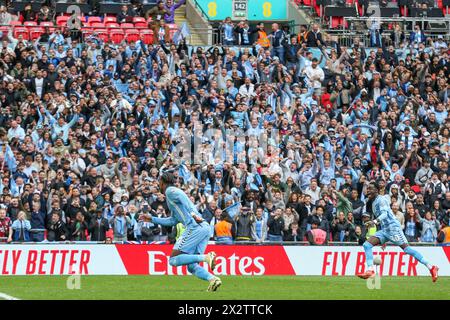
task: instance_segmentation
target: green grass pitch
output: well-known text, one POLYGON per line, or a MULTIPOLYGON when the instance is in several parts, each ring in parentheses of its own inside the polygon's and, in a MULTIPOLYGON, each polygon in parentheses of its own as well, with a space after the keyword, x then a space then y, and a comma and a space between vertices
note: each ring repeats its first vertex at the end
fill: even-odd
POLYGON ((210 299, 222 300, 229 299, 256 299, 354 299, 430 299, 434 300, 445 299, 450 299, 450 277, 441 277, 433 284, 430 277, 381 277, 381 289, 368 290, 366 281, 355 277, 285 276, 227 276, 221 277, 223 284, 217 292, 210 293, 206 291, 208 283, 191 276, 80 276, 80 289, 67 290, 68 276, 1 276, 0 281, 0 292, 21 299, 101 299, 116 299, 120 300, 133 299, 163 300, 168 299, 178 300, 193 299, 205 300, 210 299))

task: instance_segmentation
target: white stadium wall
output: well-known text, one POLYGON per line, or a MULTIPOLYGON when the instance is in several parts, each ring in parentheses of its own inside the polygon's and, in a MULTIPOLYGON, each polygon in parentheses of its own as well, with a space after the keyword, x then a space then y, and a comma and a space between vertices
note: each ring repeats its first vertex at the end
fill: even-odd
MULTIPOLYGON (((0 275, 68 275, 72 274, 91 275, 184 275, 188 274, 186 267, 173 267, 167 262, 173 245, 118 244, 114 245, 78 244, 37 244, 35 245, 0 245, 0 275)), ((209 245, 207 251, 216 251, 218 264, 215 273, 219 275, 301 275, 352 276, 365 270, 365 256, 361 247, 345 246, 286 246, 278 245, 256 246, 233 245, 229 246, 209 245)), ((380 256, 383 263, 379 266, 381 275, 398 276, 429 276, 428 270, 414 259, 403 253, 399 247, 387 247, 385 251, 377 247, 373 253, 380 256)), ((423 254, 430 262, 439 266, 440 276, 450 276, 450 247, 420 247, 413 247, 423 254)))

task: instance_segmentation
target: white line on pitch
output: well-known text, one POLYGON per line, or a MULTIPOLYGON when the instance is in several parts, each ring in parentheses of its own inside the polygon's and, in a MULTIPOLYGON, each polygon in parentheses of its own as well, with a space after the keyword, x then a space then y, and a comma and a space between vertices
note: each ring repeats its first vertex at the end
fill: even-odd
POLYGON ((0 298, 2 298, 6 300, 20 300, 20 299, 0 292, 0 298))

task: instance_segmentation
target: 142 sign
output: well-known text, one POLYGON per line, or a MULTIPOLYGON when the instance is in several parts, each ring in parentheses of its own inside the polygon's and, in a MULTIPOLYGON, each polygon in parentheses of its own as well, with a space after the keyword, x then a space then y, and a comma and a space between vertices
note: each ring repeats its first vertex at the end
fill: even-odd
POLYGON ((247 18, 247 1, 245 0, 234 0, 233 3, 233 17, 236 19, 242 19, 247 18))

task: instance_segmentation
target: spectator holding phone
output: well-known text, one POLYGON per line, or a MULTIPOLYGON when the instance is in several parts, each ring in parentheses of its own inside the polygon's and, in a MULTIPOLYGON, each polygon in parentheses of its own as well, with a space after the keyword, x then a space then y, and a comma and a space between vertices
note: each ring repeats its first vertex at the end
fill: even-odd
POLYGON ((131 219, 126 215, 125 214, 124 208, 120 205, 115 208, 114 212, 114 216, 109 220, 109 224, 112 226, 113 230, 114 237, 114 241, 127 241, 128 239, 127 240, 128 229, 131 228, 131 219))

